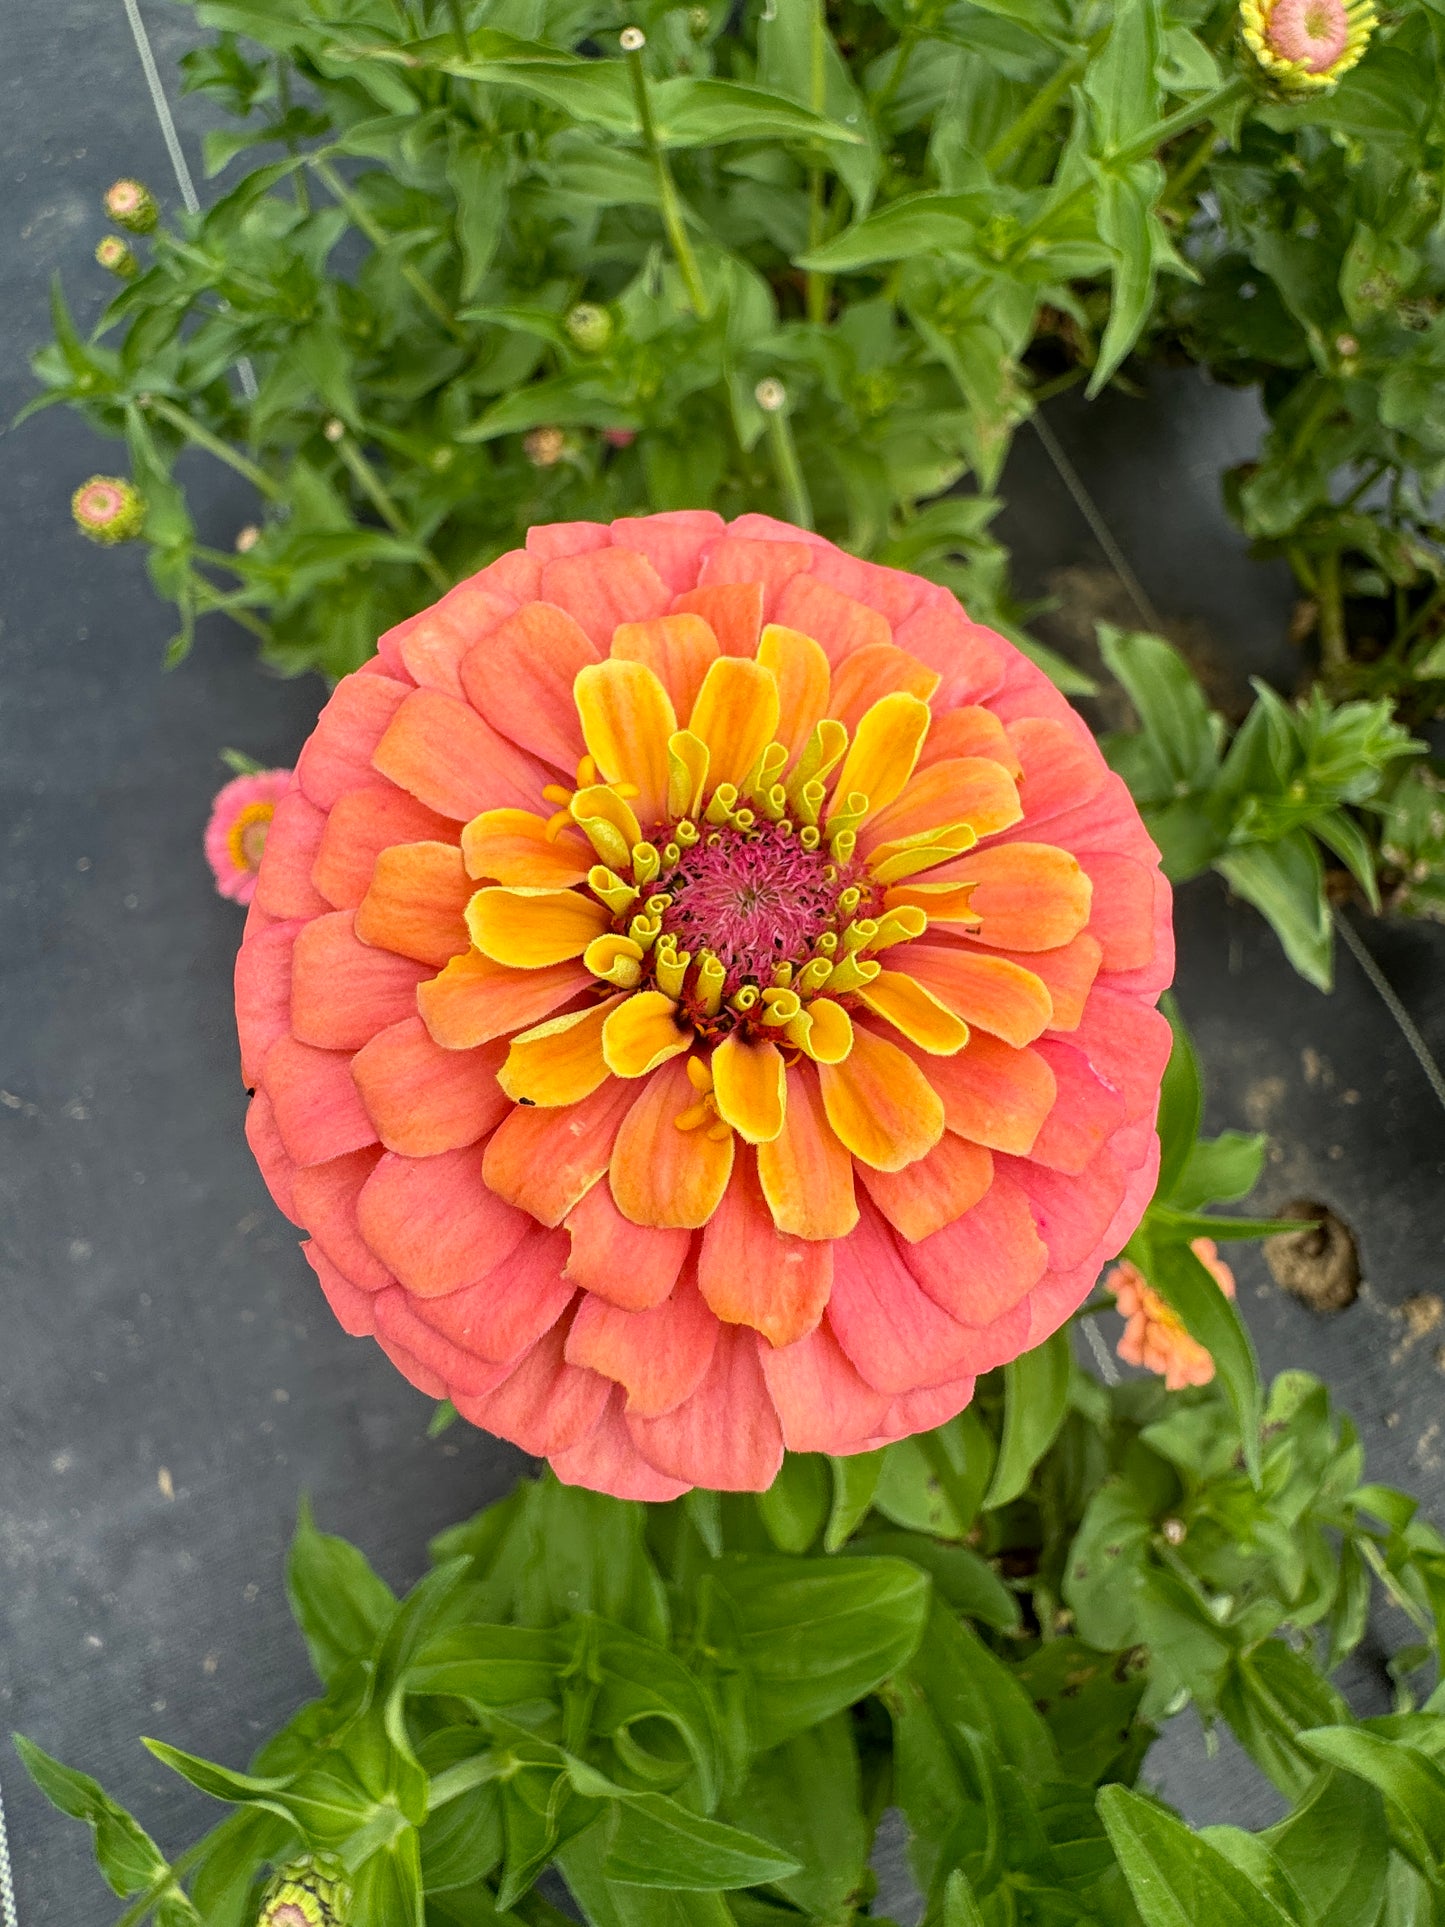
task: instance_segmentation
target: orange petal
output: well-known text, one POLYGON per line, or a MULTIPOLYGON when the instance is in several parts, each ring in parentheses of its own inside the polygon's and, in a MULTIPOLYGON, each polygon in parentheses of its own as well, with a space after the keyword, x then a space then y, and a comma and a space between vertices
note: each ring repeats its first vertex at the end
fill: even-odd
POLYGON ((832 1288, 832 1243, 778 1232, 759 1181, 753 1152, 739 1154, 726 1193, 703 1233, 698 1263, 698 1282, 702 1295, 719 1320, 756 1329, 775 1347, 790 1345, 818 1326, 832 1288))
POLYGON ((834 786, 830 815, 843 805, 849 794, 860 793, 869 799, 869 812, 885 809, 900 793, 910 777, 931 718, 928 705, 912 695, 900 692, 881 698, 862 716, 834 786))
POLYGON ((928 1078, 906 1052, 869 1032, 857 1028, 852 1052, 841 1064, 820 1066, 819 1076, 826 1114, 837 1136, 860 1162, 883 1170, 897 1170, 923 1156, 936 1143, 944 1130, 944 1107, 928 1078))
POLYGON ((942 680, 937 672, 891 642, 875 642, 848 655, 835 669, 827 714, 837 718, 852 732, 868 708, 883 695, 903 691, 928 702, 942 680))
POLYGON ((771 617, 817 639, 835 668, 856 651, 893 641, 891 628, 886 616, 836 589, 811 572, 795 574, 781 585, 771 617))
POLYGON ((915 908, 923 910, 930 924, 975 928, 981 919, 971 909, 972 887, 967 884, 951 884, 934 881, 932 875, 887 885, 884 895, 884 909, 915 908))
POLYGON ((499 964, 473 949, 452 959, 440 975, 420 985, 416 994, 417 1007, 435 1042, 447 1049, 466 1049, 542 1020, 588 987, 592 980, 581 962, 568 961, 536 970, 520 970, 499 964))
POLYGON ((651 1416, 672 1410, 694 1391, 707 1372, 718 1336, 718 1323, 699 1294, 690 1264, 683 1272, 669 1298, 654 1307, 632 1311, 618 1308, 591 1296, 581 1304, 567 1341, 566 1354, 570 1362, 596 1371, 626 1388, 628 1412, 651 1416))
POLYGON ((777 1138, 783 1127, 785 1100, 785 1071, 783 1057, 777 1046, 767 1039, 749 1039, 734 1031, 718 1045, 712 1054, 713 1094, 720 1116, 750 1143, 756 1144, 777 1138))
POLYGON ((714 631, 722 655, 751 659, 756 653, 763 616, 763 584, 759 581, 727 583, 685 591, 676 597, 671 605, 672 613, 694 613, 702 617, 714 631))
POLYGON ((779 686, 772 674, 758 663, 722 657, 710 667, 691 713, 687 729, 709 747, 709 783, 712 788, 727 782, 741 789, 765 747, 775 738, 780 714, 779 686))
POLYGON ((780 708, 776 737, 787 748, 790 762, 801 753, 816 723, 829 712, 830 680, 829 660, 820 645, 809 636, 773 623, 764 631, 758 646, 757 661, 772 673, 779 687, 780 708))
POLYGON ((417 684, 461 697, 464 693, 459 671, 461 661, 477 640, 493 632, 517 607, 517 597, 465 583, 405 625, 396 645, 402 662, 417 684))
POLYGON ((581 669, 599 660, 598 647, 569 615, 546 601, 524 604, 493 632, 470 648, 460 663, 460 680, 470 704, 502 735, 571 777, 583 748, 572 697, 573 682, 581 669))
POLYGON ((1012 779, 1000 765, 987 758, 957 758, 936 762, 916 771, 892 804, 880 813, 871 812, 859 835, 859 846, 865 855, 879 845, 908 838, 959 822, 967 822, 978 838, 988 837, 1020 821, 1023 814, 1018 791, 1012 779))
MULTIPOLYGON (((628 1412, 626 1426, 647 1462, 671 1477, 718 1491, 762 1491, 772 1485, 782 1464, 784 1448, 780 1424, 763 1377, 758 1336, 741 1328, 720 1326, 708 1372, 695 1392, 672 1411, 652 1418, 628 1412)), ((788 547, 784 544, 757 544, 761 547, 788 547)))
POLYGON ((497 1080, 505 1094, 518 1103, 552 1108, 578 1103, 598 1088, 611 1073, 603 1054, 603 1029, 610 1012, 622 1001, 616 996, 592 1008, 553 1018, 513 1038, 497 1080))
POLYGON ((689 715, 708 669, 720 653, 717 637, 700 615, 673 614, 647 622, 622 624, 614 631, 610 648, 611 659, 642 663, 653 671, 670 697, 676 716, 689 715))
POLYGON ((993 1155, 985 1148, 946 1131, 937 1144, 922 1158, 901 1171, 891 1173, 860 1166, 862 1180, 875 1205, 904 1238, 915 1242, 951 1223, 978 1202, 988 1190, 993 1178, 993 1155))
POLYGON ((1102 788, 1109 772, 1095 743, 1081 728, 1051 717, 1024 717, 1008 725, 1008 735, 1023 770, 1019 787, 1029 828, 1086 802, 1102 788))
POLYGON ((543 564, 540 591, 542 598, 559 606, 573 616, 601 650, 605 650, 617 625, 644 621, 662 615, 670 606, 671 594, 651 563, 640 553, 632 549, 607 547, 588 554, 576 554, 543 564))
POLYGON ((874 980, 860 987, 857 994, 863 1004, 928 1053, 949 1056, 964 1046, 969 1036, 968 1025, 920 981, 903 970, 882 969, 874 980))
POLYGON ((710 1126, 679 1130, 676 1120, 695 1107, 697 1096, 682 1061, 675 1059, 652 1074, 634 1100, 617 1136, 610 1167, 611 1189, 620 1210, 634 1223, 667 1227, 699 1228, 707 1222, 726 1188, 734 1157, 734 1137, 730 1131, 714 1137, 710 1126))
POLYGON ((475 879, 492 879, 503 884, 562 889, 583 882, 595 860, 593 850, 575 833, 565 830, 554 840, 547 833, 549 819, 528 811, 501 809, 484 812, 470 821, 462 831, 461 847, 468 874, 475 879))
POLYGON ((966 705, 936 714, 919 759, 919 767, 957 757, 986 757, 1001 764, 1015 780, 1021 775, 1021 764, 1003 723, 993 711, 980 705, 966 705))
POLYGON ((778 1230, 813 1240, 846 1237, 858 1220, 851 1157, 828 1122, 816 1071, 800 1063, 788 1071, 783 1127, 778 1137, 758 1146, 757 1159, 761 1186, 778 1230))
POLYGON ((311 873, 313 886, 338 909, 355 909, 365 896, 379 851, 399 843, 450 839, 455 833, 454 824, 415 799, 408 791, 387 784, 350 790, 341 797, 328 815, 311 873))
POLYGON ((572 1283, 624 1310, 637 1311, 657 1304, 670 1295, 694 1236, 689 1230, 641 1227, 626 1219, 618 1209, 608 1183, 598 1182, 571 1208, 564 1222, 572 1243, 565 1274, 572 1283))
POLYGON ((482 1151, 474 1146, 421 1159, 386 1153, 359 1192, 357 1207, 360 1229, 368 1245, 408 1291, 424 1298, 459 1290, 485 1276, 513 1252, 529 1228, 526 1217, 507 1204, 484 1183, 482 1151))
POLYGON ((354 918, 350 912, 340 911, 314 919, 295 934, 290 991, 290 1027, 300 1041, 325 1049, 358 1049, 378 1032, 416 1012, 417 986, 426 978, 428 966, 358 941, 353 930, 354 918))
POLYGON ((590 896, 568 890, 529 895, 518 890, 498 887, 478 890, 470 897, 464 917, 475 948, 498 962, 524 969, 543 967, 580 956, 591 940, 610 928, 612 919, 607 907, 590 896))
POLYGON ((1054 1023, 1053 1000, 1036 971, 1006 957, 956 945, 913 943, 892 952, 893 960, 968 1024, 976 1025, 1018 1048, 1030 1043, 1054 1023))
POLYGON ((1073 940, 1089 921, 1092 887, 1088 876, 1074 856, 1051 845, 1020 842, 974 850, 930 875, 930 881, 973 882, 972 908, 981 920, 975 939, 981 943, 1028 952, 1049 950, 1073 940))
POLYGON ((613 1009, 601 1036, 600 1045, 607 1067, 618 1076, 631 1079, 644 1076, 687 1049, 693 1038, 692 1026, 679 1018, 679 1005, 659 991, 651 990, 613 1000, 613 1009))
POLYGON ((431 689, 418 689, 401 704, 371 758, 375 769, 444 817, 464 823, 486 808, 502 806, 535 807, 548 777, 545 767, 492 727, 468 703, 431 689))
POLYGON ((496 1077, 506 1049, 497 1043, 467 1052, 445 1051, 433 1041, 419 1017, 413 1015, 377 1034, 354 1056, 351 1073, 383 1144, 391 1151, 420 1158, 473 1144, 493 1130, 510 1107, 496 1077))
POLYGON ((667 741, 677 728, 676 716, 665 688, 651 669, 641 662, 607 661, 584 670, 576 679, 573 694, 588 749, 607 783, 624 782, 637 788, 636 815, 647 826, 666 820, 668 787, 667 741))
POLYGON ((1023 964, 1043 982, 1051 997, 1052 1009, 1049 1028, 1054 1031, 1074 1031, 1082 1019, 1086 1002, 1101 965, 1102 949, 1095 937, 1086 932, 1066 944, 1047 951, 1016 955, 1006 950, 994 950, 993 955, 1023 964))
POLYGON ((553 1108, 515 1107, 487 1142, 483 1169, 487 1184, 501 1197, 549 1227, 560 1223, 606 1170, 634 1087, 610 1078, 576 1105, 553 1108))
POLYGON ((982 1031, 975 1031, 965 1049, 952 1059, 929 1062, 929 1073, 943 1103, 948 1129, 996 1151, 1026 1155, 1030 1150, 1058 1094, 1054 1074, 1043 1057, 1031 1048, 1016 1049, 982 1031))
MULTIPOLYGON (((723 584, 762 585, 763 616, 773 620, 777 602, 789 579, 810 568, 815 550, 807 543, 727 535, 710 547, 698 575, 701 589, 723 584)), ((806 624, 791 620, 789 625, 811 632, 806 624)))
POLYGON ((372 755, 397 710, 411 692, 407 682, 376 674, 343 678, 320 713, 316 725, 297 759, 296 776, 303 794, 321 809, 331 809, 344 792, 372 781, 372 755))
POLYGON ((439 967, 469 948, 465 912, 473 890, 457 847, 439 842, 422 842, 394 846, 381 852, 376 861, 371 884, 356 912, 355 931, 360 940, 439 967))

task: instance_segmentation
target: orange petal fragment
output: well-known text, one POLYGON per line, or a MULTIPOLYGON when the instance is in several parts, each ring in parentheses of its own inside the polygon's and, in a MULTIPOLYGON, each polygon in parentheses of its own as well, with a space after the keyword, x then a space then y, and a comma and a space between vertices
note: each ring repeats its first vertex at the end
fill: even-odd
POLYGON ((861 793, 869 799, 869 813, 883 810, 898 796, 912 774, 920 747, 929 728, 930 712, 927 703, 908 693, 901 692, 885 696, 873 704, 861 719, 836 780, 829 815, 834 813, 851 793, 861 793))
POLYGON ((571 1239, 571 1251, 564 1273, 571 1282, 623 1310, 638 1311, 660 1303, 672 1290, 692 1242, 693 1233, 684 1229, 645 1228, 628 1221, 619 1211, 607 1182, 595 1183, 571 1209, 564 1222, 571 1239))
POLYGON ((541 1020, 590 986, 591 977, 581 963, 570 960, 535 970, 522 970, 499 964, 473 949, 452 959, 439 976, 421 984, 415 994, 418 1009, 435 1042, 447 1049, 467 1049, 541 1020))
POLYGON ((888 809, 870 816, 860 832, 859 843, 865 854, 881 844, 911 838, 923 832, 966 821, 980 840, 1020 822, 1023 812, 1015 782, 999 764, 987 758, 955 758, 937 762, 917 770, 888 809))
POLYGON ((549 819, 530 811, 503 809, 486 811, 471 820, 462 831, 461 848, 468 874, 475 879, 493 879, 502 884, 563 889, 584 881, 595 859, 590 846, 574 833, 565 830, 554 840, 547 835, 549 819))
POLYGON ((981 705, 965 705, 936 715, 919 758, 919 768, 956 757, 984 757, 1001 764, 1016 781, 1022 772, 1019 757, 1000 718, 991 710, 981 705))
POLYGON ((860 1173, 870 1197, 895 1229, 913 1243, 953 1222, 983 1197, 993 1180, 993 1157, 987 1149, 947 1131, 925 1156, 898 1173, 860 1167, 860 1173))
POLYGON ((375 769, 442 816, 460 822, 468 821, 483 809, 496 806, 535 807, 547 778, 544 766, 495 729, 466 702, 435 690, 419 689, 410 693, 396 712, 371 757, 375 769))
POLYGON ((1088 924, 1092 893, 1091 881, 1074 855, 1050 845, 1021 842, 972 850, 933 875, 930 880, 973 883, 971 907, 981 920, 976 936, 978 942, 1028 952, 1049 950, 1071 941, 1088 924))
POLYGON ((640 552, 628 548, 604 547, 591 553, 575 554, 543 564, 540 595, 571 614, 601 650, 606 648, 614 629, 621 624, 643 621, 662 615, 669 607, 672 595, 654 567, 640 552))
POLYGON ((779 687, 773 675, 760 664, 722 656, 710 667, 690 716, 687 729, 709 747, 709 784, 713 789, 725 782, 741 788, 765 748, 776 736, 780 713, 779 687))
POLYGON ((795 574, 783 583, 771 617, 818 639, 835 668, 854 652, 892 641, 892 629, 885 615, 835 588, 811 571, 811 555, 807 573, 795 574))
POLYGON ((805 1239, 778 1231, 760 1184, 753 1153, 743 1152, 737 1158, 727 1191, 704 1231, 698 1262, 698 1284, 704 1299, 720 1321, 758 1330, 775 1348, 792 1344, 818 1326, 831 1291, 833 1271, 831 1242, 805 1239))
POLYGON ((709 1126, 679 1130, 676 1120, 695 1107, 697 1096, 683 1063, 676 1058, 653 1073, 634 1100, 617 1136, 611 1159, 610 1180, 615 1201, 625 1216, 637 1224, 697 1229, 706 1223, 724 1193, 733 1164, 734 1140, 731 1130, 714 1137, 709 1126))
POLYGON ((407 1156, 425 1157, 473 1144, 493 1130, 510 1107, 496 1077, 506 1049, 500 1042, 467 1052, 445 1051, 433 1041, 419 1017, 413 1015, 377 1034, 353 1057, 352 1076, 385 1148, 407 1156))
POLYGON ((812 637, 774 623, 765 629, 757 649, 757 662, 772 673, 778 685, 780 706, 776 737, 787 748, 790 762, 801 753, 816 723, 829 712, 831 676, 827 655, 812 637))
POLYGON ((627 1412, 651 1416, 672 1410, 694 1391, 707 1372, 718 1337, 719 1325, 700 1295, 689 1264, 668 1298, 654 1307, 632 1311, 618 1308, 591 1296, 580 1305, 567 1340, 566 1355, 571 1363, 589 1368, 625 1387, 627 1412))
POLYGON ((599 660, 599 648, 567 613, 545 601, 526 603, 468 651, 460 663, 460 682, 471 705, 491 726, 514 743, 571 775, 583 751, 572 697, 573 684, 580 669, 599 660))
POLYGON ((610 1074, 603 1052, 603 1031, 608 1015, 622 1000, 615 997, 592 1008, 551 1019, 513 1038, 497 1080, 502 1090, 516 1103, 552 1108, 578 1103, 599 1087, 610 1074))
POLYGON ((783 1127, 786 1093, 785 1065, 780 1049, 769 1040, 745 1038, 735 1030, 718 1045, 712 1056, 713 1094, 720 1116, 749 1143, 756 1144, 776 1139, 783 1127))
POLYGON ((607 1169, 617 1134, 634 1091, 625 1082, 609 1078, 578 1104, 555 1108, 517 1106, 503 1121, 487 1143, 482 1171, 488 1184, 498 1195, 547 1226, 558 1226, 607 1169))
POLYGON ((607 1067, 621 1078, 643 1077, 688 1048, 693 1038, 692 1026, 680 1020, 677 1002, 654 989, 611 1001, 611 1013, 600 1036, 600 1045, 607 1067))
POLYGON ((971 1025, 976 1025, 1017 1048, 1029 1044, 1054 1022, 1053 1000, 1044 982, 1034 970, 1008 958, 957 945, 914 943, 894 953, 895 960, 935 997, 971 1025))
POLYGON ((883 968, 875 979, 858 989, 859 1001, 930 1054, 948 1056, 961 1049, 969 1039, 968 1025, 920 981, 907 972, 883 968))
POLYGON ((837 1136, 860 1162, 883 1170, 898 1170, 927 1154, 944 1130, 944 1107, 927 1076, 903 1050, 863 1029, 855 1029, 854 1049, 841 1064, 820 1066, 819 1077, 827 1118, 837 1136))
POLYGON ((514 1251, 529 1228, 525 1215, 511 1208, 484 1182, 482 1153, 474 1146, 422 1159, 386 1153, 360 1190, 357 1203, 358 1221, 367 1244, 407 1290, 426 1298, 458 1290, 488 1274, 514 1251))
POLYGON ((852 732, 867 709, 882 696, 902 690, 927 702, 941 682, 940 674, 891 642, 879 641, 866 646, 846 656, 833 673, 830 703, 826 713, 841 720, 852 732))
POLYGON ((409 792, 389 784, 350 790, 340 798, 327 817, 311 873, 312 885, 338 909, 355 909, 365 896, 379 851, 396 844, 432 840, 444 841, 456 834, 453 823, 415 799, 409 792))
POLYGON ((1053 1072, 1043 1057, 1031 1048, 1016 1049, 980 1030, 973 1033, 966 1049, 951 1059, 929 1063, 929 1073, 941 1098, 949 1130, 996 1151, 1024 1155, 1030 1151, 1055 1100, 1057 1088, 1053 1072))
POLYGON ((436 841, 393 846, 379 853, 370 885, 356 912, 355 933, 362 941, 440 967, 469 947, 465 914, 474 887, 466 874, 459 848, 436 841))
POLYGON ((758 1146, 757 1157, 760 1184, 778 1230, 813 1240, 847 1237, 858 1221, 852 1158, 829 1124, 816 1071, 800 1063, 787 1072, 787 1094, 782 1129, 777 1137, 758 1146))
POLYGON ((1043 982, 1049 993, 1053 1006, 1049 1026, 1054 1031, 1074 1031, 1082 1020, 1086 1002, 1102 963, 1102 947, 1095 937, 1085 931, 1067 944, 1048 951, 1016 955, 1005 950, 994 950, 993 955, 1023 964, 1043 982))
POLYGON ((605 905, 591 897, 570 890, 528 895, 514 889, 498 887, 477 890, 466 905, 465 922, 476 948, 497 962, 526 970, 556 964, 581 955, 593 938, 610 928, 612 919, 605 905))
POLYGON ((644 664, 653 671, 671 699, 675 715, 689 715, 710 665, 720 654, 718 639, 705 620, 699 615, 673 614, 646 622, 620 624, 611 638, 610 658, 644 664))
POLYGON ((354 934, 352 913, 340 911, 313 919, 295 934, 290 991, 290 1027, 300 1041, 325 1049, 356 1050, 378 1032, 415 1012, 418 985, 427 977, 427 965, 360 942, 354 934))
POLYGON ((677 728, 676 715, 666 689, 651 668, 641 662, 609 660, 583 670, 575 680, 573 695, 588 750, 608 783, 625 782, 637 788, 636 815, 646 826, 665 820, 668 791, 668 740, 677 728))
POLYGON ((718 640, 721 653, 727 656, 752 658, 756 652, 763 615, 764 589, 761 581, 723 583, 686 591, 676 597, 671 606, 673 613, 695 613, 708 622, 718 640))

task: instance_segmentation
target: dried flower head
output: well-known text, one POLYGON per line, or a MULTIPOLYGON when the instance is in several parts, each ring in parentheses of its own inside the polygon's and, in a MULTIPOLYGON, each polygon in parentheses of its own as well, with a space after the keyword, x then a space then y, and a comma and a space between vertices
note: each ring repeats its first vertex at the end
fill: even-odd
POLYGON ((110 220, 134 233, 148 233, 155 228, 158 218, 158 207, 154 196, 141 182, 127 177, 115 182, 106 192, 103 203, 106 215, 110 220))
POLYGON ((1242 0, 1239 18, 1242 42, 1269 90, 1281 98, 1297 97, 1330 89, 1362 58, 1378 20, 1371 0, 1242 0))
POLYGON ((606 309, 593 303, 579 303, 568 312, 565 324, 568 335, 579 349, 587 353, 599 353, 609 345, 613 334, 612 318, 606 309))
POLYGON ((257 1927, 346 1927, 352 1892, 341 1867, 328 1857, 307 1856, 281 1869, 268 1886, 257 1919, 257 1927))
MULTIPOLYGON (((1215 1366, 1211 1353, 1188 1333, 1179 1317, 1131 1262, 1125 1261, 1112 1268, 1105 1280, 1105 1288, 1112 1292, 1127 1325, 1116 1350, 1125 1362, 1163 1375, 1168 1390, 1207 1385, 1214 1378, 1215 1366)), ((1235 1280, 1228 1266, 1218 1257, 1216 1244, 1205 1236, 1192 1241, 1191 1248, 1229 1298, 1235 1295, 1235 1280)))
POLYGON ((145 511, 143 499, 132 483, 119 477, 94 476, 75 491, 71 499, 72 514, 77 525, 89 538, 104 545, 114 545, 140 536, 143 530, 145 511))
POLYGON ((98 242, 94 257, 100 266, 121 280, 132 280, 139 273, 140 263, 128 243, 116 235, 107 235, 98 242))
POLYGON ((239 775, 224 786, 215 797, 205 833, 205 848, 219 894, 247 904, 251 901, 275 808, 294 781, 291 770, 265 770, 239 775))
POLYGON ((235 538, 234 547, 237 553, 248 554, 260 543, 262 532, 256 524, 246 524, 238 531, 235 538))
POLYGON ((250 1142, 343 1326, 376 1340, 426 1394, 551 1461, 560 1478, 638 1499, 770 1485, 785 1450, 856 1452, 940 1423, 969 1401, 975 1376, 1039 1342, 1075 1308, 1143 1213, 1158 1165, 1153 1115, 1172 1038, 1154 1002, 1171 975, 1170 894, 1129 794, 1047 678, 935 584, 860 560, 772 518, 693 511, 548 527, 382 639, 377 659, 337 687, 276 810, 236 976, 250 1142))
POLYGON ((535 428, 524 437, 523 446, 528 461, 535 467, 543 469, 555 466, 566 453, 567 443, 564 431, 555 425, 535 428))

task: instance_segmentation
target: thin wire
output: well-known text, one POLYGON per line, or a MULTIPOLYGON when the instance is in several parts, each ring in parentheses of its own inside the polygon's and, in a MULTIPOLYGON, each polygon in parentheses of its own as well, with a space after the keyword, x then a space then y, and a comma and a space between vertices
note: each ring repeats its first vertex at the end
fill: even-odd
POLYGON ((1445 1108, 1445 1077, 1414 1021, 1347 916, 1337 906, 1333 913, 1335 926, 1359 966, 1389 1011, 1442 1107, 1445 1108))
POLYGON ((0 1793, 0 1920, 4 1927, 18 1927, 18 1918, 3 1799, 0 1793))
POLYGON ((1041 413, 1036 412, 1029 419, 1065 487, 1147 627, 1156 633, 1162 630, 1161 620, 1110 529, 1066 453, 1041 413))
MULTIPOLYGON (((122 0, 152 102, 184 204, 191 215, 200 214, 200 203, 154 56, 148 33, 139 10, 138 0, 122 0)), ((240 385, 247 400, 254 401, 258 393, 257 381, 249 358, 242 357, 236 364, 240 385)))
POLYGON ((1104 1382, 1111 1387, 1119 1383, 1120 1374, 1098 1330, 1096 1320, 1090 1316, 1079 1321, 1093 1352, 1096 1363, 1104 1382))

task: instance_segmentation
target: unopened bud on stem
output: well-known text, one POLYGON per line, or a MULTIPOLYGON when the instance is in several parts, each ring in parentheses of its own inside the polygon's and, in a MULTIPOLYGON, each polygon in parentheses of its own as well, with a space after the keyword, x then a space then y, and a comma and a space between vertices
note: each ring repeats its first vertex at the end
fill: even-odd
POLYGON ((140 265, 136 256, 128 244, 117 235, 107 235, 99 242, 95 250, 95 258, 98 264, 119 279, 127 281, 138 275, 140 265))
POLYGON ((110 546, 138 537, 143 531, 145 510, 143 499, 132 483, 122 478, 94 476, 74 492, 71 503, 73 518, 85 536, 103 545, 110 546))
POLYGON ((142 183, 129 177, 115 182, 105 194, 103 203, 106 216, 118 225, 138 234, 148 233, 156 227, 158 216, 158 208, 154 197, 142 183))

